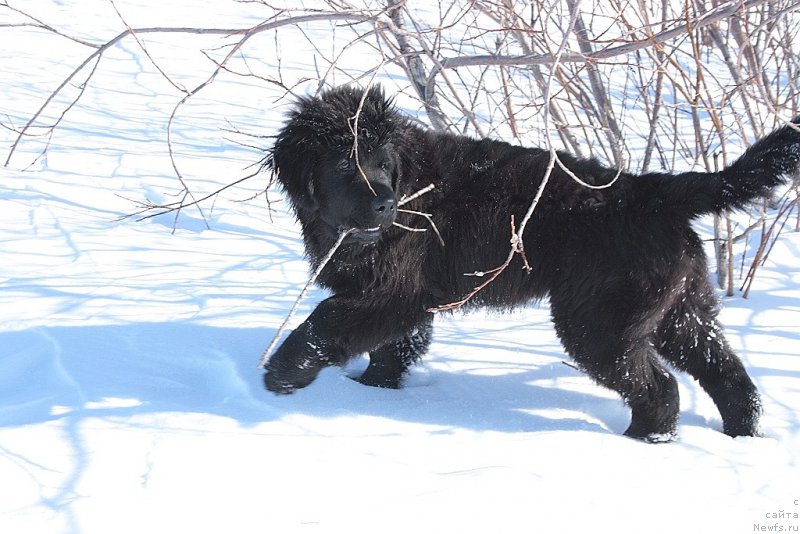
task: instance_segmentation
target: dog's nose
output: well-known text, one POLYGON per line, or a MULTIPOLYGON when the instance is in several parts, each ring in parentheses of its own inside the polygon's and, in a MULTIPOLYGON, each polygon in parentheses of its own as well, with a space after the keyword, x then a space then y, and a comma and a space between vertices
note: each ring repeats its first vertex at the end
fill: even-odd
POLYGON ((396 208, 394 194, 390 191, 383 191, 382 188, 376 188, 377 193, 370 201, 370 205, 373 212, 373 218, 374 224, 386 227, 392 224, 396 215, 396 208))
POLYGON ((374 211, 378 212, 379 215, 387 216, 393 212, 395 208, 395 201, 393 196, 378 194, 371 201, 371 205, 374 211))

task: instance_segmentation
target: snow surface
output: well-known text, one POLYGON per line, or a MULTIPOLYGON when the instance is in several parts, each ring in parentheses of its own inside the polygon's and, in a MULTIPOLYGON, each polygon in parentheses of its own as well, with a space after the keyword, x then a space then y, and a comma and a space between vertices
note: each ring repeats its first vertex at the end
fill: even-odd
MULTIPOLYGON (((757 279, 750 299, 726 298, 721 316, 731 343, 743 359, 764 396, 763 438, 727 438, 714 405, 693 381, 680 375, 682 407, 679 440, 665 445, 649 445, 621 437, 630 415, 619 399, 567 365, 543 306, 503 316, 478 314, 438 317, 432 351, 399 391, 366 388, 349 379, 366 365, 362 359, 346 369, 326 369, 315 383, 291 396, 277 397, 264 391, 255 365, 307 277, 297 227, 274 191, 271 215, 263 199, 240 203, 266 185, 266 175, 204 208, 209 230, 196 210, 183 211, 172 234, 172 215, 140 223, 116 218, 134 210, 131 199, 171 200, 180 189, 167 158, 166 121, 180 95, 154 68, 130 38, 108 51, 79 104, 69 111, 40 159, 47 137, 26 139, 0 178, 0 533, 278 532, 754 532, 754 527, 779 524, 797 531, 800 493, 798 458, 800 454, 800 234, 784 234, 757 279)), ((278 89, 257 79, 224 75, 180 110, 175 128, 178 166, 199 195, 244 175, 260 154, 235 142, 268 143, 223 131, 231 126, 260 135, 274 134, 288 101, 278 89)), ((0 123, 19 127, 90 50, 40 31, 3 28, 0 33, 0 123)), ((130 25, 248 26, 260 21, 259 7, 253 3, 116 1, 130 25)), ((286 78, 323 67, 308 60, 331 39, 329 24, 281 31, 282 46, 267 34, 251 43, 249 60, 254 69, 280 65, 286 78)), ((113 35, 123 27, 108 2, 20 1, 46 21, 86 38, 113 35)), ((180 83, 193 87, 210 73, 210 63, 197 50, 219 46, 220 37, 148 36, 148 51, 180 83)), ((295 325, 325 294, 315 290, 301 306, 295 325)), ((43 125, 59 116, 67 98, 48 109, 43 125)), ((0 146, 9 147, 15 134, 2 128, 0 146)), ((0 24, 20 20, 0 7, 0 24)))

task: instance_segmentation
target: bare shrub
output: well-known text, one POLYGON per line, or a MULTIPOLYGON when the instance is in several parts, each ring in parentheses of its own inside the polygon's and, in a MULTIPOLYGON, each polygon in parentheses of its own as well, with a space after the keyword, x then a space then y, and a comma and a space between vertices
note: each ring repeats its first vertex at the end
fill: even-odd
MULTIPOLYGON (((35 31, 61 37, 86 48, 85 55, 23 124, 2 123, 16 134, 5 158, 5 166, 15 164, 19 145, 34 137, 48 139, 66 120, 95 74, 105 53, 123 39, 137 43, 143 61, 149 61, 179 94, 169 117, 166 138, 173 173, 183 192, 174 203, 140 202, 139 218, 174 212, 177 219, 184 208, 195 207, 203 215, 201 205, 253 176, 252 172, 208 194, 196 194, 173 154, 175 119, 186 104, 222 76, 247 78, 288 96, 346 82, 369 84, 374 79, 392 79, 410 112, 415 101, 421 118, 433 128, 481 137, 493 136, 528 145, 542 145, 600 159, 627 171, 698 168, 709 172, 730 162, 752 141, 798 113, 800 102, 799 4, 790 0, 740 0, 728 2, 613 0, 601 8, 574 0, 465 0, 443 3, 417 3, 400 0, 320 0, 317 9, 292 7, 294 3, 263 0, 238 0, 263 16, 261 23, 231 28, 133 27, 126 21, 124 4, 110 2, 119 17, 119 33, 108 39, 88 39, 69 34, 69 30, 26 11, 22 2, 6 0, 0 6, 10 17, 0 30, 4 33, 35 31), (169 34, 219 36, 219 48, 203 51, 210 64, 201 82, 185 87, 148 52, 147 36, 169 34), (288 27, 305 36, 315 48, 313 77, 285 68, 287 57, 259 58, 255 38, 280 40, 288 27), (331 43, 317 43, 305 33, 324 24, 332 34, 331 43)), ((735 259, 747 243, 757 251, 749 268, 739 268, 746 291, 782 230, 800 227, 797 185, 754 208, 747 219, 725 216, 716 221, 714 239, 719 285, 734 294, 735 259), (796 224, 786 224, 795 213, 796 224)), ((264 139, 252 139, 253 146, 265 145, 264 139)), ((521 251, 519 239, 509 254, 521 251)), ((513 231, 521 236, 525 220, 513 231)))

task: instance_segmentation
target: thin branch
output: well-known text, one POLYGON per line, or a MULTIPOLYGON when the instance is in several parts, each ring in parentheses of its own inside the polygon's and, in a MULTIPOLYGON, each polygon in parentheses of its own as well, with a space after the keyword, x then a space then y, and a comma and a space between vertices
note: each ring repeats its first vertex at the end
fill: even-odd
POLYGON ((64 109, 54 123, 47 128, 46 131, 47 140, 44 147, 40 153, 26 169, 31 167, 42 157, 47 153, 56 127, 61 123, 65 116, 78 102, 88 86, 88 83, 96 71, 100 61, 99 56, 91 68, 91 69, 84 83, 80 85, 78 94, 64 109))
POLYGON ((4 7, 21 15, 34 22, 32 23, 18 23, 0 24, 0 28, 5 27, 34 27, 45 30, 54 34, 65 38, 82 45, 93 48, 97 48, 99 45, 92 43, 64 33, 39 19, 19 9, 12 6, 6 2, 2 2, 0 7, 4 7))
POLYGON ((187 89, 173 81, 169 76, 158 64, 149 53, 143 42, 139 38, 136 32, 127 22, 115 4, 114 0, 109 0, 112 7, 118 16, 120 20, 127 29, 142 51, 156 69, 167 81, 170 84, 182 93, 188 93, 187 89))
POLYGON ((84 59, 61 83, 45 100, 20 131, 10 149, 3 166, 8 166, 21 140, 34 123, 54 99, 72 80, 82 69, 92 61, 101 57, 109 49, 129 35, 136 34, 162 33, 169 34, 182 33, 200 35, 220 35, 228 37, 236 35, 246 34, 247 38, 259 33, 288 25, 319 21, 340 21, 361 22, 369 20, 373 17, 360 12, 351 12, 335 13, 326 12, 300 15, 277 20, 269 20, 250 28, 202 28, 180 27, 151 27, 126 29, 101 45, 96 46, 96 50, 84 59))
POLYGON ((413 50, 407 36, 403 19, 403 13, 405 9, 405 0, 386 0, 390 20, 392 24, 387 26, 397 42, 398 55, 402 58, 401 65, 405 70, 418 96, 425 106, 433 127, 438 130, 445 130, 447 122, 436 97, 428 99, 425 93, 426 81, 428 76, 423 62, 420 57, 420 53, 413 50))
MULTIPOLYGON (((732 16, 738 12, 762 5, 771 0, 737 0, 723 4, 704 13, 688 22, 663 31, 643 39, 636 40, 599 50, 587 55, 578 53, 564 53, 557 59, 557 63, 592 63, 631 53, 637 50, 654 46, 685 35, 689 28, 699 29, 732 16)), ((434 67, 428 77, 425 92, 426 98, 433 98, 435 91, 435 78, 444 71, 461 67, 493 65, 498 66, 527 65, 553 65, 556 61, 556 56, 549 54, 529 54, 512 56, 482 55, 452 57, 434 61, 434 67)), ((785 9, 786 13, 800 9, 800 1, 785 9)))
POLYGON ((358 146, 358 124, 363 107, 368 94, 368 89, 372 84, 377 74, 377 69, 376 69, 363 92, 354 116, 348 119, 348 126, 353 136, 353 144, 351 150, 350 157, 354 159, 355 164, 360 175, 363 179, 373 196, 377 196, 376 192, 372 186, 360 162, 358 146))
POLYGON ((742 285, 739 290, 743 292, 743 298, 748 298, 750 290, 756 274, 759 265, 763 265, 766 260, 767 255, 772 251, 772 245, 767 250, 767 244, 770 240, 780 220, 784 219, 778 230, 779 234, 782 231, 798 199, 785 202, 781 209, 768 228, 763 229, 760 242, 753 261, 742 285))
POLYGON ((266 365, 284 330, 297 311, 300 303, 309 289, 315 282, 321 272, 331 259, 342 243, 349 234, 357 229, 351 228, 340 233, 337 240, 315 270, 301 291, 285 319, 278 329, 270 344, 264 352, 258 364, 257 369, 261 369, 266 365))
POLYGON ((404 225, 399 223, 395 221, 392 225, 411 232, 423 233, 428 231, 428 229, 424 228, 415 228, 404 225))
MULTIPOLYGON (((432 218, 432 214, 412 210, 402 209, 398 209, 398 212, 401 212, 421 216, 426 219, 433 229, 442 247, 444 247, 445 243, 437 227, 432 218)), ((411 228, 395 223, 398 226, 407 230, 412 230, 411 228)), ((425 231, 425 229, 412 229, 418 231, 425 231)))
MULTIPOLYGON (((607 93, 600 79, 600 73, 595 64, 590 62, 586 64, 586 69, 592 94, 597 105, 597 119, 603 126, 613 153, 615 165, 620 169, 623 165, 623 152, 620 146, 622 139, 622 134, 611 107, 607 93)), ((579 11, 574 26, 574 30, 581 53, 586 57, 590 57, 593 53, 592 47, 588 32, 579 11)), ((575 0, 566 0, 571 10, 577 11, 575 0)))
POLYGON ((435 189, 435 185, 432 183, 419 190, 407 197, 403 197, 397 202, 398 207, 407 204, 428 193, 429 193, 435 189))
POLYGON ((140 211, 120 217, 119 220, 137 217, 134 221, 139 222, 180 210, 184 208, 197 205, 209 199, 218 195, 224 191, 242 183, 260 174, 261 168, 252 173, 223 186, 208 194, 198 199, 194 199, 190 202, 184 204, 183 200, 165 204, 156 204, 148 200, 142 201, 132 201, 142 209, 140 211), (138 216, 153 210, 160 210, 140 217, 138 216))

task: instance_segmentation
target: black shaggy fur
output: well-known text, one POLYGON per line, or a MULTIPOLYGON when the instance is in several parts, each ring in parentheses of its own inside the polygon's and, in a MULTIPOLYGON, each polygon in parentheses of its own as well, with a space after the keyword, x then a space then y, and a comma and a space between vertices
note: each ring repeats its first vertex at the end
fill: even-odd
MULTIPOLYGON (((398 112, 380 90, 345 87, 328 91, 317 98, 302 98, 278 135, 269 162, 292 203, 303 232, 308 259, 316 268, 343 230, 354 229, 321 273, 319 283, 333 292, 282 344, 266 365, 265 386, 273 392, 288 393, 311 383, 324 366, 342 364, 358 354, 369 353, 370 364, 359 381, 374 386, 398 388, 405 371, 427 351, 432 338, 433 308, 457 301, 470 292, 481 279, 464 275, 501 265, 509 252, 510 218, 521 220, 544 176, 550 155, 547 151, 420 129, 398 112), (411 227, 428 227, 424 218, 398 210, 396 202, 432 183, 436 189, 402 207, 431 214, 445 244, 432 232, 410 232, 391 224, 396 221, 411 227), (354 129, 358 134, 358 164, 353 159, 354 129)), ((760 406, 758 391, 722 335, 701 242, 689 222, 698 215, 740 207, 768 191, 797 169, 800 158, 800 133, 788 124, 756 143, 734 163, 719 173, 648 174, 639 176, 623 172, 611 189, 586 189, 556 167, 524 235, 524 248, 532 270, 526 272, 519 257, 493 282, 475 296, 467 305, 509 309, 549 295, 553 322, 567 352, 597 382, 618 392, 633 411, 627 435, 652 441, 674 438, 679 410, 677 382, 665 365, 686 371, 700 382, 719 408, 727 435, 756 435, 760 406)), ((561 153, 561 162, 585 182, 598 185, 610 182, 618 173, 594 160, 583 160, 561 153)))

